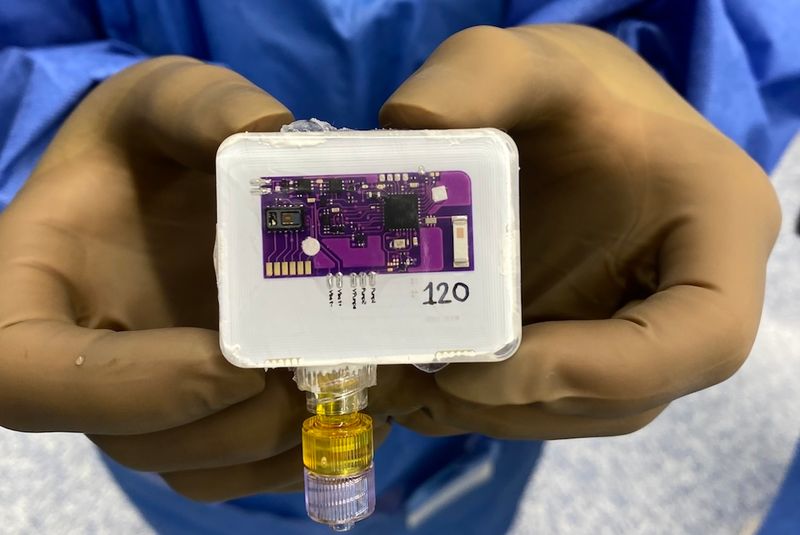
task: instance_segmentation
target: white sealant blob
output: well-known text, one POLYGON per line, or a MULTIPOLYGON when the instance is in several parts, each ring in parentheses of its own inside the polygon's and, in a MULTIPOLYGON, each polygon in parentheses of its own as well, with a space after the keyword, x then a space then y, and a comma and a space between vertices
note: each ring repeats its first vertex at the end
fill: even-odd
POLYGON ((303 252, 307 255, 312 257, 319 253, 320 249, 320 242, 316 238, 312 237, 307 237, 302 241, 301 246, 303 252))

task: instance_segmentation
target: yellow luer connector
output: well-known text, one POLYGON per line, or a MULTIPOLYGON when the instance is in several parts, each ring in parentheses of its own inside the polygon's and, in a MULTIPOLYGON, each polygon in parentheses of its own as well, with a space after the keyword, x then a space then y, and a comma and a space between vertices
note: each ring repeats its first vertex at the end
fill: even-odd
POLYGON ((325 476, 345 476, 361 472, 369 468, 373 460, 373 434, 371 417, 359 412, 340 415, 327 415, 321 412, 305 420, 303 424, 302 441, 304 464, 309 471, 325 476))

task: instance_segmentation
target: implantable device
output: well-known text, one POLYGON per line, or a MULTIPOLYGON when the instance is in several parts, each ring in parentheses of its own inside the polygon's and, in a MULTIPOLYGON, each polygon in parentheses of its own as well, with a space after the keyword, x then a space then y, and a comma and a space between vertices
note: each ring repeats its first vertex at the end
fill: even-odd
POLYGON ((370 515, 375 508, 372 421, 366 413, 367 389, 377 383, 376 367, 383 364, 412 364, 430 370, 450 363, 499 361, 514 355, 521 338, 518 184, 518 155, 513 139, 496 129, 399 131, 387 130, 364 131, 332 130, 323 123, 306 121, 274 133, 239 133, 222 142, 217 155, 217 238, 215 254, 220 310, 220 343, 224 356, 235 366, 257 368, 294 367, 297 386, 307 392, 308 408, 314 414, 303 423, 302 436, 307 511, 312 519, 343 531, 370 515))

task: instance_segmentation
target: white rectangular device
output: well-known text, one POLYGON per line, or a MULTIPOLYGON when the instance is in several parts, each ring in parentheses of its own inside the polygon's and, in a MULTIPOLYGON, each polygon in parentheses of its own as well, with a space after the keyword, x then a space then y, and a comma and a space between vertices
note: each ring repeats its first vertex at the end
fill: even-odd
POLYGON ((504 360, 517 350, 521 335, 519 243, 518 153, 512 138, 495 128, 433 131, 345 131, 236 134, 222 143, 217 155, 217 239, 215 256, 219 294, 221 348, 226 358, 236 366, 261 368, 369 364, 474 362, 504 360))

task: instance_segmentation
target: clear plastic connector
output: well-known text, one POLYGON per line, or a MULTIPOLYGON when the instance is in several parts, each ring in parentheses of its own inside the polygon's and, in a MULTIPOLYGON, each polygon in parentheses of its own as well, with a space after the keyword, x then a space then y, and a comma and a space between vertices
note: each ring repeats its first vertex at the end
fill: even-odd
POLYGON ((300 389, 306 391, 309 411, 315 414, 303 422, 302 440, 305 475, 305 499, 309 517, 338 531, 347 531, 357 522, 369 516, 375 508, 375 490, 373 460, 373 429, 371 416, 358 412, 367 406, 367 389, 376 383, 376 365, 360 366, 343 365, 335 367, 318 367, 296 368, 295 379, 300 389))
POLYGON ((371 464, 366 471, 348 476, 327 476, 318 474, 305 469, 305 498, 308 515, 317 522, 329 525, 334 531, 346 531, 352 528, 355 523, 368 517, 375 511, 375 491, 374 468, 371 464))

